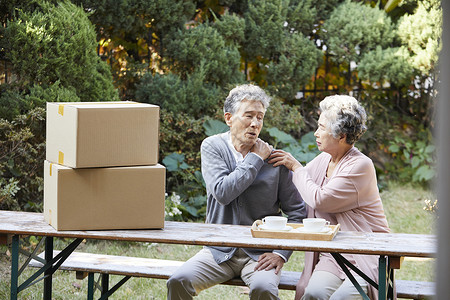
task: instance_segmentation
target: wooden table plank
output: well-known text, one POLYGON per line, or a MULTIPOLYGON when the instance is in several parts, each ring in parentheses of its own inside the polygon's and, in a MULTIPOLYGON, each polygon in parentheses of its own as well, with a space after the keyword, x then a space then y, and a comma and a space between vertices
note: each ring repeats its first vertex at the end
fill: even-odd
POLYGON ((152 230, 107 230, 85 231, 57 231, 45 222, 41 213, 18 212, 0 210, 0 235, 12 234, 94 239, 116 240, 161 243, 199 245, 240 247, 270 249, 285 249, 299 251, 314 251, 367 254, 376 255, 419 257, 436 257, 436 238, 434 235, 389 233, 339 232, 332 241, 295 240, 284 239, 253 238, 249 226, 208 224, 185 222, 165 222, 165 228, 152 230))

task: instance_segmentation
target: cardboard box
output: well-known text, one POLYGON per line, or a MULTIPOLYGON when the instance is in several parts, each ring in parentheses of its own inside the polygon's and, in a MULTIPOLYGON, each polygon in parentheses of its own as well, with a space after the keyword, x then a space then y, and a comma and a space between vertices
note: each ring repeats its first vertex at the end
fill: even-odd
POLYGON ((58 230, 86 230, 115 229, 141 229, 164 228, 165 189, 165 167, 161 165, 125 167, 74 169, 45 161, 44 166, 44 220, 58 230))
POLYGON ((159 107, 155 105, 126 101, 120 102, 81 102, 59 103, 47 103, 46 150, 46 160, 73 168, 145 165, 153 165, 158 163, 159 143, 158 139, 159 131, 159 107))

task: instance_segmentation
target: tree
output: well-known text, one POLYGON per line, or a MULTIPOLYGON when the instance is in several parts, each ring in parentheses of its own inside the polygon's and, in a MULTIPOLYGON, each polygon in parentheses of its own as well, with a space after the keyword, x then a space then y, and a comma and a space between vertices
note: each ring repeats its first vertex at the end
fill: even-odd
MULTIPOLYGON (((221 119, 220 109, 228 91, 237 84, 244 82, 256 83, 268 91, 275 100, 268 112, 265 124, 290 134, 297 139, 316 128, 318 102, 330 94, 351 94, 360 100, 368 111, 370 128, 358 145, 362 151, 370 155, 381 173, 394 177, 403 171, 401 166, 410 163, 413 173, 419 170, 418 160, 429 162, 433 153, 414 159, 400 157, 391 144, 393 140, 416 146, 410 149, 410 156, 424 153, 423 149, 431 149, 435 84, 439 77, 436 68, 441 47, 442 11, 438 0, 373 1, 369 0, 208 0, 78 0, 52 1, 34 0, 24 1, 13 0, 0 3, 0 18, 4 26, 0 30, 0 67, 8 70, 7 83, 0 85, 0 115, 11 120, 16 115, 41 105, 46 101, 76 101, 117 99, 117 93, 111 85, 111 75, 122 100, 135 100, 161 105, 162 119, 161 159, 173 152, 182 152, 194 172, 199 170, 198 151, 202 136, 202 125, 206 120, 221 119), (177 139, 181 129, 185 132, 177 139)), ((262 138, 275 143, 273 133, 262 131, 262 138)), ((405 178, 414 179, 406 173, 405 178)))
POLYGON ((42 210, 43 187, 42 162, 45 158, 45 103, 52 102, 118 100, 118 92, 113 86, 110 67, 97 56, 96 47, 95 31, 86 14, 82 9, 67 1, 63 1, 56 4, 43 1, 13 1, 2 13, 2 19, 6 27, 2 28, 0 44, 3 50, 3 58, 7 63, 11 77, 8 82, 0 85, 0 208, 38 211, 42 210))
POLYGON ((216 110, 220 106, 219 101, 225 97, 220 88, 213 84, 204 82, 205 73, 200 70, 199 72, 188 74, 186 80, 182 80, 179 76, 172 74, 163 75, 147 73, 141 80, 136 91, 136 100, 140 102, 155 104, 168 111, 174 113, 184 113, 197 119, 201 118, 204 116, 213 115, 216 110))
POLYGON ((440 1, 436 0, 425 0, 418 2, 418 6, 414 13, 410 15, 404 15, 400 20, 398 26, 398 35, 402 43, 410 52, 410 64, 423 76, 429 76, 430 72, 433 72, 437 63, 442 44, 439 42, 442 34, 442 10, 440 6, 440 1))
POLYGON ((326 20, 322 28, 322 35, 333 60, 339 63, 346 62, 352 62, 359 63, 365 53, 375 50, 378 45, 385 49, 390 45, 395 36, 395 28, 387 14, 382 10, 365 5, 361 3, 347 1, 340 5, 331 13, 330 18, 326 20))
POLYGON ((359 73, 358 71, 359 78, 375 83, 376 83, 381 87, 384 83, 389 82, 397 86, 402 86, 410 83, 414 75, 414 69, 409 62, 409 53, 405 47, 397 47, 384 49, 380 46, 377 46, 376 49, 369 52, 364 55, 361 60, 358 67, 359 73))
POLYGON ((100 56, 108 62, 112 68, 116 86, 121 90, 121 97, 125 100, 134 100, 136 86, 143 74, 149 71, 158 73, 162 68, 165 46, 163 42, 165 35, 182 28, 195 14, 195 6, 194 1, 166 0, 74 0, 73 2, 82 6, 89 15, 90 20, 95 24, 100 56))
POLYGON ((204 83, 213 83, 219 86, 223 86, 230 83, 234 83, 242 81, 242 75, 239 71, 240 59, 240 55, 235 45, 226 45, 224 38, 219 33, 216 29, 205 24, 201 24, 195 27, 187 29, 179 30, 173 34, 167 35, 164 41, 166 46, 167 69, 179 75, 185 80, 189 74, 197 73, 201 71, 204 75, 204 83))
POLYGON ((9 22, 5 30, 5 40, 6 56, 12 64, 12 70, 18 79, 15 83, 19 89, 28 90, 34 85, 38 85, 42 87, 51 89, 52 85, 57 84, 59 88, 74 91, 78 97, 71 100, 92 101, 102 101, 118 100, 118 95, 112 84, 112 79, 109 66, 96 55, 96 42, 94 28, 84 11, 70 2, 64 1, 56 5, 46 2, 39 2, 39 9, 32 12, 19 11, 17 19, 9 22))
POLYGON ((42 108, 34 108, 25 114, 16 116, 12 122, 0 118, 0 209, 38 211, 42 210, 43 198, 43 172, 42 163, 45 158, 45 136, 43 133, 45 130, 45 110, 42 108))

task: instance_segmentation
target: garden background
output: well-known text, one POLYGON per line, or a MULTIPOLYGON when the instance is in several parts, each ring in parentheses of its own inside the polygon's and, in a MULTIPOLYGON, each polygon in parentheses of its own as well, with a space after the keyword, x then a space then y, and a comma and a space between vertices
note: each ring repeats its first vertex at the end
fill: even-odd
POLYGON ((436 200, 429 188, 435 177, 434 114, 439 79, 438 60, 441 47, 442 17, 441 3, 437 0, 382 0, 378 1, 320 0, 204 0, 100 0, 44 1, 0 0, 0 181, 0 209, 43 211, 43 161, 45 157, 45 102, 54 102, 130 100, 160 105, 161 109, 160 122, 160 162, 167 167, 167 220, 203 221, 206 207, 206 194, 201 175, 199 151, 201 141, 207 136, 226 130, 221 109, 228 91, 238 84, 248 82, 260 85, 274 98, 267 113, 261 137, 275 146, 291 152, 305 164, 317 154, 313 133, 318 115, 318 104, 326 95, 349 94, 357 98, 367 110, 369 130, 357 144, 358 148, 372 159, 376 167, 379 184, 393 231, 424 233, 432 232, 432 219, 429 212, 436 209, 436 200), (395 213, 408 210, 406 225, 397 226, 395 213), (398 195, 409 195, 412 200, 398 195))

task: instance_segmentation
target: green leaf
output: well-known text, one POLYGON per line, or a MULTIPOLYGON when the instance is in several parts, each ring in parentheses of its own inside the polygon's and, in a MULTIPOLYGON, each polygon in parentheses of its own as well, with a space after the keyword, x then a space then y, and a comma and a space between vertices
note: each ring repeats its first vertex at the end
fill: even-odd
POLYGON ((316 155, 314 153, 308 152, 300 152, 293 156, 298 160, 298 161, 304 164, 308 163, 310 161, 315 158, 316 155))
POLYGON ((297 144, 297 141, 290 135, 282 131, 275 127, 272 127, 267 130, 270 136, 271 136, 276 139, 277 142, 280 142, 286 145, 293 144, 297 144))
POLYGON ((192 201, 195 206, 196 207, 200 207, 204 205, 205 203, 206 205, 206 197, 204 195, 200 195, 200 196, 193 197, 189 200, 192 201))
POLYGON ((223 133, 229 130, 229 128, 225 123, 218 120, 213 119, 211 120, 206 120, 203 124, 204 129, 207 136, 210 136, 218 134, 223 133))
POLYGON ((421 149, 425 148, 426 145, 425 142, 421 141, 418 141, 416 144, 416 148, 421 149))
POLYGON ((13 159, 9 159, 7 163, 9 168, 9 171, 16 177, 20 177, 22 174, 20 170, 19 170, 15 164, 14 160, 13 159))
POLYGON ((431 153, 435 151, 435 146, 433 145, 428 145, 425 150, 425 153, 431 153))
POLYGON ((403 152, 404 157, 407 161, 408 159, 409 161, 411 154, 407 149, 404 149, 403 152))
POLYGON ((197 209, 195 207, 191 206, 185 206, 186 211, 190 214, 195 217, 197 217, 197 209))
POLYGON ((414 177, 418 179, 420 181, 428 181, 432 179, 435 175, 435 171, 429 166, 427 165, 423 165, 419 168, 418 168, 414 174, 415 175, 414 177))
POLYGON ((194 176, 198 183, 201 183, 204 188, 206 188, 206 183, 205 183, 201 172, 197 170, 194 172, 194 176))
POLYGON ((162 162, 167 169, 168 171, 172 172, 181 170, 186 169, 188 169, 190 166, 184 162, 185 156, 182 154, 176 153, 174 152, 164 158, 162 162))
POLYGON ((304 151, 301 147, 294 145, 290 145, 287 147, 283 148, 283 150, 288 152, 292 154, 300 163, 305 164, 309 162, 317 156, 318 152, 319 151, 308 151, 310 150, 304 151))
POLYGON ((421 163, 421 159, 417 156, 414 156, 411 161, 411 165, 413 168, 417 168, 420 164, 421 163))
POLYGON ((395 153, 399 152, 400 149, 398 145, 391 145, 388 150, 393 153, 395 153))
POLYGON ((302 136, 301 140, 301 144, 304 145, 316 145, 316 137, 314 135, 314 131, 311 131, 302 136))

